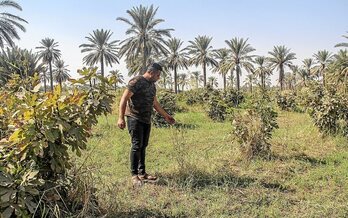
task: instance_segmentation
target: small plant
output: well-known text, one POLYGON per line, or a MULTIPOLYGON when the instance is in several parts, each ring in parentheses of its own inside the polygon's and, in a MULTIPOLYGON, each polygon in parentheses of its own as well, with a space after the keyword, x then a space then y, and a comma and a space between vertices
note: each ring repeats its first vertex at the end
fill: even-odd
POLYGON ((223 98, 225 102, 228 107, 236 107, 241 103, 244 101, 244 97, 241 92, 233 89, 229 89, 223 92, 223 98))
POLYGON ((343 133, 343 135, 346 135, 347 123, 347 111, 348 113, 347 104, 347 99, 346 95, 338 93, 335 87, 328 86, 325 90, 321 87, 315 85, 310 87, 308 96, 306 100, 306 104, 308 108, 309 113, 313 120, 315 126, 317 126, 320 131, 325 134, 336 134, 343 133))
POLYGON ((276 120, 277 114, 274 110, 270 104, 269 96, 264 92, 259 98, 254 101, 251 108, 245 111, 234 114, 232 125, 232 134, 235 139, 239 142, 242 154, 245 158, 250 159, 256 156, 266 156, 270 154, 270 146, 269 139, 271 139, 273 130, 278 127, 276 120))
POLYGON ((281 110, 292 111, 297 111, 296 98, 295 93, 290 91, 283 91, 276 96, 277 100, 277 104, 281 110))
MULTIPOLYGON (((176 101, 176 97, 174 93, 167 91, 163 90, 158 93, 158 97, 157 97, 160 104, 165 111, 172 116, 174 116, 175 112, 179 109, 178 108, 176 101)), ((156 110, 154 113, 154 115, 152 118, 152 123, 157 127, 168 127, 169 125, 163 117, 164 116, 160 115, 156 110)))
POLYGON ((226 119, 227 111, 227 106, 223 100, 221 98, 219 94, 216 95, 211 97, 209 101, 207 103, 208 107, 207 111, 208 115, 212 120, 220 122, 224 121, 226 119))

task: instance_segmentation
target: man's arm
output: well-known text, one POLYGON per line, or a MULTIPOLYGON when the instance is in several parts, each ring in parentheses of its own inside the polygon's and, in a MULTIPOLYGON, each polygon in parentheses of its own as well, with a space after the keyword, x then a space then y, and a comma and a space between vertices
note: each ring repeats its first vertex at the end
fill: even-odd
POLYGON ((157 112, 162 115, 169 124, 173 124, 175 123, 175 119, 164 110, 160 105, 158 101, 156 96, 155 95, 154 102, 154 107, 157 112))
POLYGON ((124 120, 125 113, 127 102, 132 96, 134 94, 127 88, 126 88, 121 98, 119 106, 119 111, 118 126, 120 129, 124 129, 125 127, 125 118, 124 120))

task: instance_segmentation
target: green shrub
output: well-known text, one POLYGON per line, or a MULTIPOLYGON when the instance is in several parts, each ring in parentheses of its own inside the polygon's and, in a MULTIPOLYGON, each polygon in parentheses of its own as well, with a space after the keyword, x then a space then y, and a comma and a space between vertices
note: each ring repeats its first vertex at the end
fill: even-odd
POLYGON ((185 99, 186 99, 185 101, 187 105, 202 104, 204 103, 203 96, 203 89, 193 89, 195 90, 190 90, 183 93, 185 99))
MULTIPOLYGON (((0 115, 2 119, 1 123, 0 156, 0 194, 1 198, 0 209, 1 217, 27 216, 43 214, 42 208, 47 210, 52 202, 60 202, 61 206, 65 205, 59 216, 72 215, 65 213, 69 202, 73 203, 66 197, 72 181, 68 179, 68 171, 73 165, 68 154, 70 149, 78 155, 85 149, 91 126, 97 123, 97 115, 110 113, 113 96, 109 94, 110 85, 112 81, 96 76, 96 69, 85 69, 79 72, 82 77, 78 80, 70 80, 74 84, 85 84, 90 78, 97 77, 102 82, 87 91, 75 89, 68 92, 62 92, 60 86, 56 86, 53 92, 43 93, 38 91, 40 86, 38 77, 23 79, 16 78, 9 81, 5 87, 0 90, 0 115)), ((47 214, 53 215, 52 211, 47 214)))
MULTIPOLYGON (((160 104, 165 111, 172 116, 174 116, 176 111, 178 110, 178 108, 176 100, 176 95, 170 91, 162 90, 160 92, 159 90, 157 97, 160 104)), ((154 115, 152 118, 152 123, 157 127, 166 127, 170 126, 163 117, 164 116, 160 115, 156 110, 154 113, 154 115)))
POLYGON ((273 130, 278 127, 276 120, 277 114, 272 107, 270 101, 268 94, 264 93, 259 96, 259 98, 254 100, 252 104, 252 108, 244 110, 245 111, 235 113, 233 118, 232 127, 232 133, 233 137, 237 140, 240 145, 242 155, 246 158, 250 159, 256 156, 265 156, 270 154, 270 146, 269 139, 271 139, 273 130))
POLYGON ((227 113, 227 106, 219 94, 216 95, 211 97, 207 103, 207 113, 208 115, 212 120, 221 122, 225 120, 227 113))
POLYGON ((321 105, 322 99, 324 96, 324 90, 322 86, 318 83, 310 83, 307 89, 307 87, 302 88, 300 92, 299 99, 300 104, 305 108, 308 113, 312 116, 314 112, 315 108, 321 105))
POLYGON ((296 95, 294 92, 290 91, 282 91, 282 92, 277 94, 276 98, 277 100, 277 104, 281 110, 292 111, 297 111, 296 99, 296 95))
POLYGON ((244 101, 244 97, 241 92, 233 89, 227 89, 227 90, 223 92, 223 99, 227 106, 230 107, 236 107, 241 103, 244 101))
POLYGON ((308 111, 313 120, 314 124, 322 133, 329 134, 338 134, 342 133, 343 135, 347 136, 348 129, 347 125, 348 121, 348 104, 347 95, 337 92, 336 88, 329 86, 325 89, 318 84, 313 84, 306 90, 308 94, 304 97, 304 101, 308 111))

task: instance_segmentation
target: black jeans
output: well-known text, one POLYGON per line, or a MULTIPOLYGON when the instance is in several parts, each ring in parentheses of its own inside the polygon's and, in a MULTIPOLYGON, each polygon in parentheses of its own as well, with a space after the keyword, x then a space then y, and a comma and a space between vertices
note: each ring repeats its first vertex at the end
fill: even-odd
POLYGON ((137 175, 144 175, 146 171, 145 170, 145 160, 146 148, 148 144, 151 128, 151 124, 147 124, 139 121, 136 119, 131 117, 127 117, 127 125, 129 133, 131 137, 131 149, 130 156, 131 168, 131 172, 132 176, 137 175))

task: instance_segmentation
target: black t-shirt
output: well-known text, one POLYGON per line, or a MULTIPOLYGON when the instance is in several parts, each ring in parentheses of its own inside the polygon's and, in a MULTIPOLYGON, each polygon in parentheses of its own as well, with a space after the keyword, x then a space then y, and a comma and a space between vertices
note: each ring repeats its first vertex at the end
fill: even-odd
POLYGON ((132 117, 142 122, 149 124, 151 123, 151 117, 153 110, 153 104, 154 98, 156 94, 156 87, 154 83, 147 80, 142 76, 136 76, 129 81, 127 88, 134 94, 127 103, 126 111, 125 115, 132 117))

